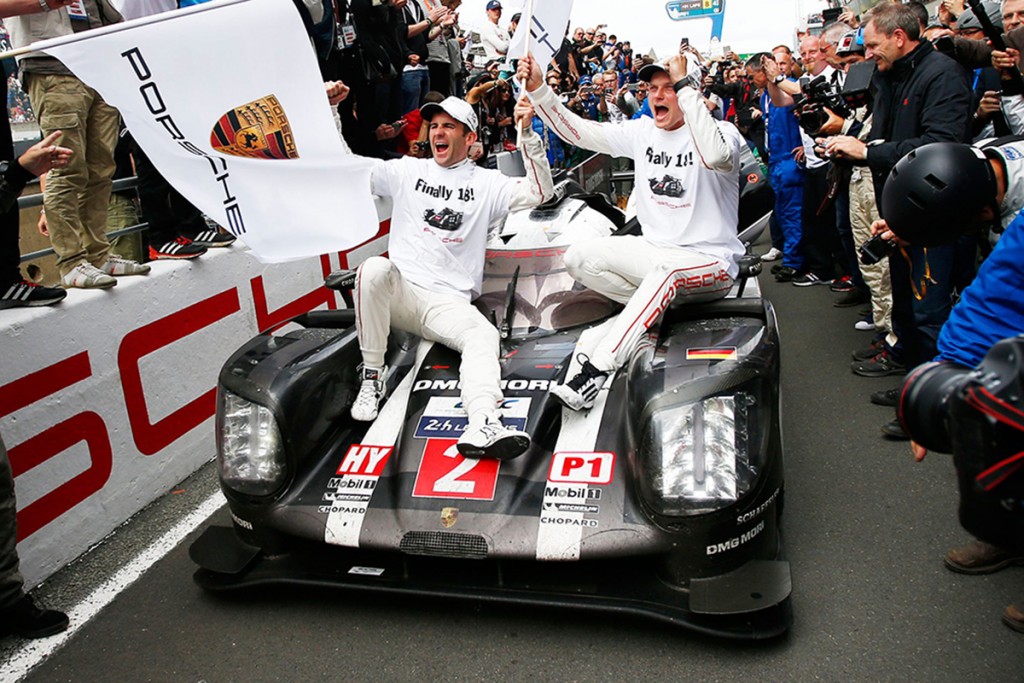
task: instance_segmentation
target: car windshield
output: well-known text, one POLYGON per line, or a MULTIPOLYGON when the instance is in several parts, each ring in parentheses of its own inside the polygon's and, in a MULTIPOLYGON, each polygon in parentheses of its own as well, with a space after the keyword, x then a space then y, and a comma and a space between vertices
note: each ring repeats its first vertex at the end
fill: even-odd
POLYGON ((554 246, 549 244, 538 248, 488 248, 484 270, 483 291, 475 303, 489 319, 492 314, 499 325, 504 321, 506 291, 518 267, 514 313, 511 327, 517 336, 561 330, 604 319, 618 310, 619 305, 575 282, 566 269, 563 258, 569 245, 554 246))

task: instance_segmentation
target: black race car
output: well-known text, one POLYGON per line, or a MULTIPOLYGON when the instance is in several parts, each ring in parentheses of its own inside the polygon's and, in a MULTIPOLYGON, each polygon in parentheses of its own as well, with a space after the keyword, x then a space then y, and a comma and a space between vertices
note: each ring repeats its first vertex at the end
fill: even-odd
POLYGON ((463 215, 461 212, 456 212, 447 207, 438 212, 429 209, 424 212, 424 219, 428 225, 434 228, 447 231, 455 231, 461 226, 463 215))
MULTIPOLYGON (((779 524, 783 497, 783 468, 779 413, 779 341, 773 308, 759 296, 756 279, 742 278, 729 298, 709 304, 669 307, 664 319, 602 391, 593 410, 579 414, 562 407, 547 390, 577 369, 577 343, 604 333, 620 306, 574 283, 561 260, 570 243, 622 228, 622 215, 593 195, 512 216, 487 253, 484 292, 476 304, 502 329, 503 420, 530 432, 533 442, 527 454, 508 461, 462 459, 454 445, 467 420, 459 399, 457 352, 401 333, 392 333, 388 354, 388 395, 377 419, 370 424, 351 421, 347 412, 358 389, 356 368, 361 358, 351 310, 309 312, 291 326, 252 338, 228 360, 220 374, 216 425, 220 476, 234 528, 210 526, 191 548, 198 583, 211 592, 285 583, 603 609, 647 615, 706 633, 748 639, 778 636, 790 626, 790 569, 783 555, 779 524)), ((330 282, 339 289, 351 286, 350 272, 330 282)), ((747 277, 759 269, 753 259, 744 265, 747 277)))
POLYGON ((680 181, 666 174, 661 181, 653 178, 649 179, 649 183, 653 194, 678 198, 684 194, 684 189, 680 181))

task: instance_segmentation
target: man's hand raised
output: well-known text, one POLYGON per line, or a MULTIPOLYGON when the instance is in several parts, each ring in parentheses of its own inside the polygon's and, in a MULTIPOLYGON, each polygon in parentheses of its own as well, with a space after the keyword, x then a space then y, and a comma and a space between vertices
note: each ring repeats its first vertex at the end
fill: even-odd
POLYGON ((543 77, 540 67, 530 54, 519 60, 517 72, 517 79, 524 82, 527 91, 532 92, 536 90, 544 84, 543 77))
POLYGON ((517 126, 520 130, 526 131, 531 129, 532 125, 532 120, 534 116, 534 108, 531 102, 527 96, 523 95, 517 102, 514 109, 514 115, 517 126))

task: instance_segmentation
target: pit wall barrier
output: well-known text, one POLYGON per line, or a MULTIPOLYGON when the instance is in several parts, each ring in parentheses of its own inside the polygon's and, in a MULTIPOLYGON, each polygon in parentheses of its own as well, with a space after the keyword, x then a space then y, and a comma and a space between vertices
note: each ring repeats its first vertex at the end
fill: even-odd
POLYGON ((231 353, 249 338, 308 310, 344 308, 342 297, 322 286, 325 275, 336 268, 353 268, 370 256, 386 253, 389 205, 378 204, 381 228, 373 239, 351 251, 283 264, 262 264, 238 242, 229 249, 213 249, 195 261, 155 261, 148 276, 122 277, 114 289, 103 291, 74 290, 57 306, 0 311, 0 430, 14 471, 18 506, 18 550, 27 587, 34 587, 98 542, 124 522, 215 456, 214 418, 218 371, 231 353))

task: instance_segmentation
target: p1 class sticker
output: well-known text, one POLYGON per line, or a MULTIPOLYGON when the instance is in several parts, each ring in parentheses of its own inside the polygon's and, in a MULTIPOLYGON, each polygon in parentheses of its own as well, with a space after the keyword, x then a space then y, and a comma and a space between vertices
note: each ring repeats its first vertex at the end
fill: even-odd
POLYGON ((548 477, 548 481, 554 483, 604 485, 610 484, 613 477, 615 461, 615 454, 610 452, 557 452, 553 455, 548 477))
MULTIPOLYGON (((544 486, 539 514, 535 556, 540 561, 575 561, 580 559, 585 528, 590 535, 600 526, 599 516, 603 495, 610 490, 601 487, 613 480, 615 457, 614 453, 596 452, 595 447, 607 404, 608 392, 600 392, 593 407, 588 412, 576 412, 564 407, 562 414, 562 427, 555 445, 547 480, 544 486)), ((614 318, 584 332, 579 339, 578 346, 589 349, 607 334, 614 318)), ((566 376, 572 376, 579 368, 578 359, 571 362, 566 376)))

